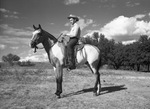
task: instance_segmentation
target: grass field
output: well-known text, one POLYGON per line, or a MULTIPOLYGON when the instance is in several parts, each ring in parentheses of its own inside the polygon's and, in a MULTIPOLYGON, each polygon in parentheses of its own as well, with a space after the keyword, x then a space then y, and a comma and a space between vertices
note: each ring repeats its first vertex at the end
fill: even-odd
POLYGON ((101 70, 101 78, 102 90, 101 95, 97 97, 93 96, 92 90, 94 85, 94 80, 95 82, 94 76, 89 69, 83 68, 85 69, 78 69, 68 72, 64 70, 63 83, 63 97, 60 99, 56 99, 54 94, 56 89, 55 78, 55 74, 52 69, 41 69, 15 68, 10 69, 0 69, 0 109, 150 109, 150 73, 136 72, 132 71, 110 70, 101 70))

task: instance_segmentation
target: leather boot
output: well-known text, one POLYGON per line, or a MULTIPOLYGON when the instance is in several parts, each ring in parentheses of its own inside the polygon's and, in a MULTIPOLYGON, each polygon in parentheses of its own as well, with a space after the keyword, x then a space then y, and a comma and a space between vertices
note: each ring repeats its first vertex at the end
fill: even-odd
POLYGON ((69 57, 68 61, 69 59, 69 70, 75 69, 76 68, 75 63, 75 61, 73 57, 69 57))

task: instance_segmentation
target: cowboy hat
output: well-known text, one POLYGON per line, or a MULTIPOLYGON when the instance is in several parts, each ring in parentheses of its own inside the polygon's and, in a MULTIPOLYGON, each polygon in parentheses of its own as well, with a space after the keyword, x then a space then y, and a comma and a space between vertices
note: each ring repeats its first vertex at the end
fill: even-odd
POLYGON ((77 16, 70 14, 72 15, 70 15, 66 18, 70 19, 71 18, 76 19, 76 21, 79 21, 79 18, 77 16))

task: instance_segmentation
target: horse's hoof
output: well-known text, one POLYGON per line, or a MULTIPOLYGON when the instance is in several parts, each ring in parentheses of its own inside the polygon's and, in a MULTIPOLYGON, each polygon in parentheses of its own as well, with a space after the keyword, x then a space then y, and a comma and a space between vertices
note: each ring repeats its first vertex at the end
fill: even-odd
POLYGON ((61 96, 59 93, 55 93, 57 99, 58 97, 58 99, 62 97, 61 96))
POLYGON ((60 99, 62 97, 60 96, 56 96, 57 99, 60 99))
POLYGON ((99 96, 101 94, 99 93, 93 93, 93 96, 99 96))
POLYGON ((58 99, 62 97, 61 96, 56 94, 55 93, 55 97, 58 99))

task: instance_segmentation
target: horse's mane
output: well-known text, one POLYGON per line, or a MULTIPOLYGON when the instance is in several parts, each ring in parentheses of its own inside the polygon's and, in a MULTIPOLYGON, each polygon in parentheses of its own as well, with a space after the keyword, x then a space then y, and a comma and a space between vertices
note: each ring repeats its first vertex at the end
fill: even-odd
POLYGON ((44 30, 42 30, 45 35, 49 37, 47 38, 49 38, 54 41, 55 44, 57 41, 58 40, 54 37, 56 36, 54 36, 48 32, 44 30))

